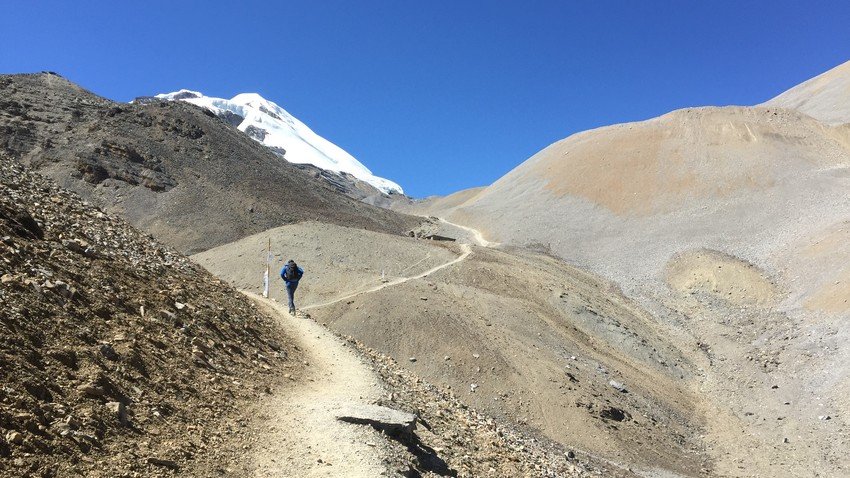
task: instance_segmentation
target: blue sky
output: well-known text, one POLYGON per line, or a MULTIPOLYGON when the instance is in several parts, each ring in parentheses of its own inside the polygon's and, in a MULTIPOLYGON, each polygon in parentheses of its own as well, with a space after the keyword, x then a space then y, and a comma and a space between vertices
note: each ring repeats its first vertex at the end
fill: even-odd
POLYGON ((687 106, 759 103, 802 81, 850 59, 850 1, 537 1, 387 0, 272 2, 156 2, 30 1, 0 0, 0 73, 52 70, 103 96, 124 102, 138 96, 187 88, 226 98, 240 92, 257 92, 285 108, 317 132, 349 151, 377 174, 399 182, 409 194, 419 197, 489 184, 548 144, 578 131, 619 122, 645 119, 687 106))

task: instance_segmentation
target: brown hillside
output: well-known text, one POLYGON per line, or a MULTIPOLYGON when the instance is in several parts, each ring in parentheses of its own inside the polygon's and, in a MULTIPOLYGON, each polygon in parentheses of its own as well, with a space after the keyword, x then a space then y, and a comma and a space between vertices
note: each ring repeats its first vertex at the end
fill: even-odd
MULTIPOLYGON (((427 381, 452 388, 462 400, 499 419, 532 427, 564 445, 642 470, 669 470, 696 476, 712 466, 698 437, 703 426, 703 404, 690 390, 698 368, 705 360, 703 350, 689 342, 684 353, 671 345, 665 329, 654 322, 652 317, 606 282, 568 266, 553 257, 519 250, 503 251, 475 247, 469 255, 461 254, 468 245, 446 244, 317 223, 304 223, 278 228, 192 256, 213 273, 251 291, 260 292, 266 241, 271 238, 276 261, 274 274, 282 262, 292 256, 306 270, 296 297, 298 306, 339 333, 356 337, 368 346, 388 354, 427 381), (418 276, 444 263, 449 266, 418 276), (329 291, 338 291, 334 301, 329 291)), ((271 297, 285 302, 280 279, 275 277, 271 297)))
POLYGON ((400 234, 415 226, 417 220, 347 198, 326 181, 283 160, 211 113, 183 102, 154 102, 146 105, 117 103, 91 94, 56 74, 0 75, 0 148, 108 211, 121 214, 134 225, 187 253, 196 252, 283 224, 309 219, 400 234))

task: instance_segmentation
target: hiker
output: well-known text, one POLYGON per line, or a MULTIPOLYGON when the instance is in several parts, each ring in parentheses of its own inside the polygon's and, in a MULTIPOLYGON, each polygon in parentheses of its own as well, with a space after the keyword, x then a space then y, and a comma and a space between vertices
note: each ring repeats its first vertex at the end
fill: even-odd
POLYGON ((285 281, 289 302, 289 313, 294 315, 296 310, 294 300, 294 294, 298 286, 299 281, 305 272, 296 264, 294 260, 290 259, 283 267, 280 273, 281 278, 285 281))

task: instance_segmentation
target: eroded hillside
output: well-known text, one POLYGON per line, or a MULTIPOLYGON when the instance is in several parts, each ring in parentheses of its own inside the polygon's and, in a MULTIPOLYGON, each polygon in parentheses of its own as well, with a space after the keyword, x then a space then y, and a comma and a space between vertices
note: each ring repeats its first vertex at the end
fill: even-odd
POLYGON ((645 310, 683 353, 697 345, 708 362, 699 365, 693 382, 707 419, 704 442, 715 463, 714 472, 721 475, 764 474, 779 476, 844 475, 849 464, 842 451, 849 441, 847 424, 850 350, 842 346, 850 336, 844 324, 850 311, 846 237, 850 218, 850 124, 846 123, 848 68, 846 63, 757 107, 689 108, 641 122, 616 125, 579 133, 548 146, 488 187, 412 204, 417 213, 441 215, 482 230, 488 240, 546 251, 612 281, 645 310))

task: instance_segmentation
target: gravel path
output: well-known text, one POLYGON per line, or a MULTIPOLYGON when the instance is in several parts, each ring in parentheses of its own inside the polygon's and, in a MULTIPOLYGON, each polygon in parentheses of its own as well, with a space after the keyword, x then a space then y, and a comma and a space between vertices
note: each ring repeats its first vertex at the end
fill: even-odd
POLYGON ((377 477, 386 473, 383 461, 385 449, 381 439, 372 428, 340 422, 336 418, 336 411, 345 405, 359 403, 373 403, 384 394, 383 386, 369 365, 365 363, 346 345, 317 323, 300 315, 296 317, 289 315, 285 307, 252 293, 246 293, 265 312, 278 319, 286 334, 304 351, 307 363, 305 377, 300 377, 296 386, 287 388, 286 392, 273 395, 266 407, 271 416, 268 422, 268 433, 256 449, 255 462, 255 474, 259 477, 377 477))

